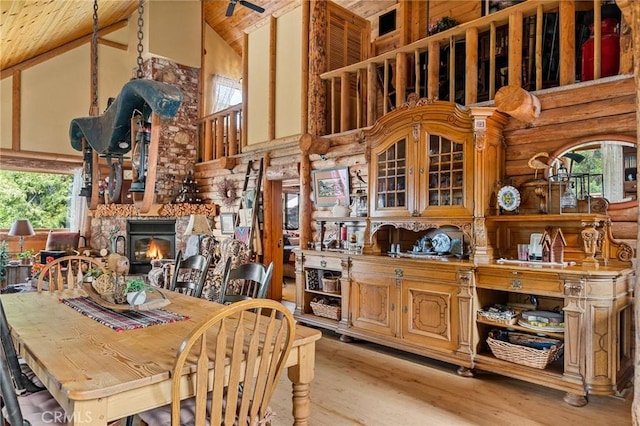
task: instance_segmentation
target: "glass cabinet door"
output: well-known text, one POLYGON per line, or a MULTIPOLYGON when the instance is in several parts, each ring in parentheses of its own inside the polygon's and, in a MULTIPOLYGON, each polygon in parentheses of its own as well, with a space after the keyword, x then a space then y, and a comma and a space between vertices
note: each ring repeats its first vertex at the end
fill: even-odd
POLYGON ((372 166, 374 187, 370 197, 370 211, 372 216, 408 215, 408 209, 411 203, 409 190, 413 184, 408 181, 411 177, 411 161, 409 153, 409 145, 407 137, 401 137, 394 142, 380 147, 372 153, 372 166))
POLYGON ((464 171, 464 145, 450 140, 442 136, 432 134, 428 136, 428 206, 464 206, 464 184, 465 180, 464 171))

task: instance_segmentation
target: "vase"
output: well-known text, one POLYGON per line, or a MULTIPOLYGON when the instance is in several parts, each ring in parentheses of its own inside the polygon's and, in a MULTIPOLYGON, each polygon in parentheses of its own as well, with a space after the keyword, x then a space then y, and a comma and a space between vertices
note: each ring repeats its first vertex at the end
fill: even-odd
POLYGON ((129 305, 134 306, 140 305, 144 303, 146 300, 146 293, 143 289, 142 291, 134 292, 127 293, 126 298, 129 305))

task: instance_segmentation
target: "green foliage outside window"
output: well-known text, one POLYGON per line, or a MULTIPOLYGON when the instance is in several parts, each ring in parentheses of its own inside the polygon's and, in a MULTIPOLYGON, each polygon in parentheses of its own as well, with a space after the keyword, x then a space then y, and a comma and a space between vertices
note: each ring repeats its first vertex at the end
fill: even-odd
POLYGON ((69 200, 74 177, 70 175, 6 171, 0 169, 0 222, 0 229, 9 229, 15 219, 29 219, 34 228, 67 228, 69 213, 69 200))

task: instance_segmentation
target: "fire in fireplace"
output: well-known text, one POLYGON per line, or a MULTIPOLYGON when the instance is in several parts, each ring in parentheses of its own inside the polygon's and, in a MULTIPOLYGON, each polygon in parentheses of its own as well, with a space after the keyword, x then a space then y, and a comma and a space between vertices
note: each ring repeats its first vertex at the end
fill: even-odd
POLYGON ((151 268, 150 260, 157 259, 172 259, 175 255, 175 220, 131 220, 127 222, 128 257, 130 262, 130 273, 135 274, 148 273, 151 268))

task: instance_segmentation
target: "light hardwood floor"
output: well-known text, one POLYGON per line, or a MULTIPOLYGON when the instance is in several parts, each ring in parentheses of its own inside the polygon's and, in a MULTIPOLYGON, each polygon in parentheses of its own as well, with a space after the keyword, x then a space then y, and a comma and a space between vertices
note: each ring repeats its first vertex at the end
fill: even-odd
MULTIPOLYGON (((408 354, 361 341, 350 343, 340 342, 335 334, 323 330, 324 337, 318 342, 316 353, 316 375, 311 387, 311 426, 362 425, 374 426, 447 425, 560 425, 564 426, 575 425, 619 426, 631 424, 632 389, 627 389, 622 396, 590 396, 586 407, 572 407, 563 402, 563 392, 488 373, 478 373, 475 378, 464 378, 457 375, 455 366, 408 354)), ((292 425, 291 406, 291 386, 285 372, 270 405, 277 413, 272 426, 292 425)))

